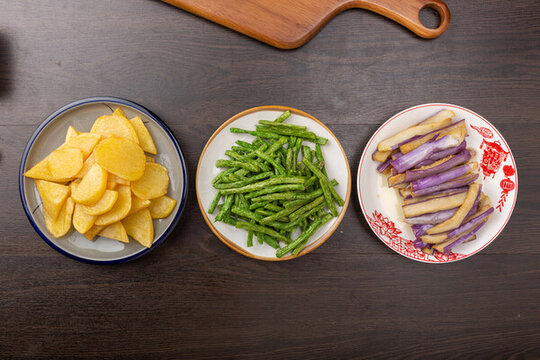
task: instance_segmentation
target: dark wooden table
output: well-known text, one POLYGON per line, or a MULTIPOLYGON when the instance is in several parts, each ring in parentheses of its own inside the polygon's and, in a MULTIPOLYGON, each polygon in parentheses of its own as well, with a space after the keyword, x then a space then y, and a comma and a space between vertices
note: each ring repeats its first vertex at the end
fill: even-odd
POLYGON ((540 193, 539 188, 540 4, 537 0, 487 1, 447 0, 453 14, 449 30, 437 40, 422 40, 390 21, 365 11, 347 11, 333 20, 307 45, 291 52, 278 50, 157 1, 146 0, 46 1, 2 1, 0 7, 0 215, 0 358, 51 359, 154 359, 161 358, 208 359, 467 358, 540 358, 540 193), (281 104, 299 108, 323 120, 341 140, 355 174, 366 141, 381 123, 402 109, 425 102, 456 103, 482 114, 504 134, 516 158, 519 175, 519 198, 512 219, 499 237, 477 256, 455 263, 436 266, 411 261, 393 252, 375 237, 363 218, 354 185, 349 209, 338 230, 326 243, 308 256, 282 263, 256 261, 233 252, 210 233, 197 206, 194 181, 199 153, 214 130, 225 120, 239 111, 258 105, 281 104), (47 115, 75 99, 105 94, 130 99, 151 109, 171 127, 184 149, 190 172, 189 204, 178 226, 166 242, 146 257, 118 266, 94 266, 73 261, 55 252, 33 231, 20 204, 17 175, 22 150, 35 128, 47 115))

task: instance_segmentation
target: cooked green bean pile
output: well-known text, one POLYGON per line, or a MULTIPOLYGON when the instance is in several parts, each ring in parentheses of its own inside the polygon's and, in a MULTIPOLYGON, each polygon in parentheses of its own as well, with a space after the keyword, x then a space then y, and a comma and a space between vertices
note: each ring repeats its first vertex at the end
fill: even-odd
POLYGON ((325 163, 321 148, 328 140, 309 131, 303 126, 283 123, 291 115, 290 111, 286 111, 273 121, 260 120, 255 131, 235 128, 231 128, 231 132, 252 134, 256 138, 250 143, 239 140, 224 154, 230 158, 217 160, 216 166, 225 169, 212 180, 213 187, 218 191, 208 210, 211 215, 218 210, 215 220, 226 223, 247 231, 247 246, 252 247, 254 235, 260 244, 265 243, 276 249, 276 257, 282 257, 291 252, 296 257, 319 227, 338 215, 336 205, 343 206, 344 202, 334 188, 338 184, 336 180, 329 180, 326 173, 325 163), (291 236, 300 228, 300 234, 294 241, 291 236), (304 143, 304 141, 314 143, 314 149, 304 143))

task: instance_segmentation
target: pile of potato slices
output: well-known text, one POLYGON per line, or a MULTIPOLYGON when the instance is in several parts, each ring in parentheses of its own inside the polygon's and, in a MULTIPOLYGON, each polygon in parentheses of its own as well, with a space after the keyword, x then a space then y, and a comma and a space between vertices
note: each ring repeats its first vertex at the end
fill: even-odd
POLYGON ((406 222, 411 225, 415 238, 414 245, 426 253, 431 254, 436 251, 449 255, 455 246, 475 239, 477 233, 494 211, 487 196, 482 191, 482 185, 476 182, 479 176, 477 163, 471 160, 475 154, 474 150, 467 148, 466 136, 468 135, 465 120, 453 122, 455 114, 449 110, 443 110, 430 117, 380 142, 372 156, 373 160, 382 163, 377 167, 378 172, 388 175, 388 185, 398 190, 403 200, 402 210, 406 222))
POLYGON ((97 236, 101 236, 129 244, 129 236, 145 247, 151 247, 154 240, 154 232, 153 219, 167 218, 176 206, 176 200, 168 197, 169 177, 167 168, 156 162, 151 155, 157 155, 157 149, 149 132, 139 116, 128 119, 120 108, 116 108, 112 114, 98 117, 89 132, 79 132, 71 126, 68 128, 64 143, 23 174, 27 177, 33 178, 42 201, 45 224, 50 234, 58 239, 69 232, 72 226, 91 241, 97 236))

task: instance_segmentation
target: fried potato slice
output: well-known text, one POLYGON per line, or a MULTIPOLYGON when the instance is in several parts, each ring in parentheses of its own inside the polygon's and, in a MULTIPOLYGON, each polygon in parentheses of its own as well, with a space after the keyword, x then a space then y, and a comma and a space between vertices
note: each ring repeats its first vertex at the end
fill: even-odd
POLYGON ((113 190, 105 190, 102 196, 95 204, 91 205, 82 205, 81 210, 90 215, 100 215, 105 213, 112 209, 118 198, 118 192, 113 190))
POLYGON ((155 163, 147 163, 145 168, 144 175, 139 179, 131 183, 133 193, 138 197, 142 199, 153 199, 165 195, 167 192, 169 181, 168 170, 163 165, 155 163))
POLYGON ((130 185, 130 181, 124 179, 114 174, 110 173, 108 178, 110 182, 111 181, 115 182, 119 185, 130 185))
POLYGON ((80 171, 83 166, 83 156, 81 150, 72 148, 67 148, 63 149, 59 149, 52 152, 48 157, 48 166, 50 173, 55 179, 59 179, 72 178, 80 171))
POLYGON ((67 130, 65 138, 65 142, 63 143, 66 143, 73 138, 79 134, 79 133, 73 126, 69 126, 68 130, 67 130))
POLYGON ((155 219, 164 218, 168 217, 175 207, 177 202, 173 199, 165 195, 151 200, 151 203, 148 209, 149 209, 152 218, 155 219))
POLYGON ((94 164, 87 174, 83 177, 81 181, 72 191, 72 197, 75 202, 85 205, 93 205, 99 201, 106 189, 108 173, 102 167, 97 164, 94 164))
POLYGON ((131 122, 127 119, 122 111, 118 107, 111 115, 104 115, 97 118, 90 131, 92 133, 98 134, 106 138, 113 136, 123 138, 139 144, 139 140, 136 132, 131 122))
POLYGON ((100 225, 96 225, 94 224, 88 231, 84 233, 84 236, 89 240, 93 240, 94 238, 105 226, 100 225))
POLYGON ((86 159, 83 164, 83 166, 79 172, 74 176, 77 178, 82 179, 88 172, 91 168, 96 162, 94 153, 91 153, 86 159))
POLYGON ((94 224, 97 217, 93 215, 86 213, 83 208, 85 206, 80 204, 76 203, 74 209, 72 222, 76 230, 82 234, 83 234, 90 230, 94 224))
POLYGON ((107 238, 120 241, 124 243, 129 243, 129 239, 126 231, 124 227, 120 221, 118 221, 103 228, 99 233, 99 235, 107 238))
POLYGON ((66 149, 68 148, 79 149, 82 153, 85 160, 92 152, 94 148, 98 142, 101 138, 101 136, 97 134, 87 133, 80 133, 59 147, 58 149, 66 149))
POLYGON ((118 184, 117 182, 112 181, 108 180, 107 185, 107 190, 114 190, 118 184))
POLYGON ((146 158, 142 149, 136 143, 117 137, 111 137, 103 140, 97 145, 94 151, 96 158, 96 162, 106 170, 126 180, 131 181, 137 180, 143 176, 146 162, 146 158))
POLYGON ((152 244, 154 236, 154 232, 152 219, 150 213, 148 209, 143 209, 138 212, 129 216, 122 220, 122 223, 124 226, 128 235, 129 235, 143 246, 150 248, 152 244))
POLYGON ((70 230, 71 226, 71 222, 72 216, 74 209, 74 203, 71 198, 67 198, 56 220, 53 220, 45 210, 44 212, 44 216, 46 227, 53 237, 58 238, 63 236, 70 230))
POLYGON ((148 130, 142 121, 139 116, 137 116, 129 120, 133 126, 137 134, 139 140, 139 144, 144 151, 153 154, 157 154, 157 150, 154 143, 152 138, 148 130))
POLYGON ((132 203, 131 208, 128 214, 128 216, 150 206, 151 202, 150 200, 144 200, 137 197, 136 195, 132 194, 132 203))
POLYGON ((117 186, 118 197, 112 208, 107 212, 103 214, 98 216, 95 223, 97 225, 109 225, 125 218, 129 212, 131 208, 131 190, 129 186, 121 185, 117 186))
POLYGON ((69 195, 70 191, 69 186, 63 185, 48 181, 42 180, 35 180, 36 185, 37 189, 42 201, 44 210, 50 217, 53 221, 56 220, 65 202, 69 195))

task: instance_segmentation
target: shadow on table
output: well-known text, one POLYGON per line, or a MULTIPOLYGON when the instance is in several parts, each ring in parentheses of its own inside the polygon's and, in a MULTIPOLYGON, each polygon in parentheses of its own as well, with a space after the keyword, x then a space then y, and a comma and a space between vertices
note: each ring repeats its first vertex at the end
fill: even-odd
POLYGON ((8 95, 12 91, 13 85, 13 60, 12 47, 7 35, 0 33, 0 98, 8 95))

